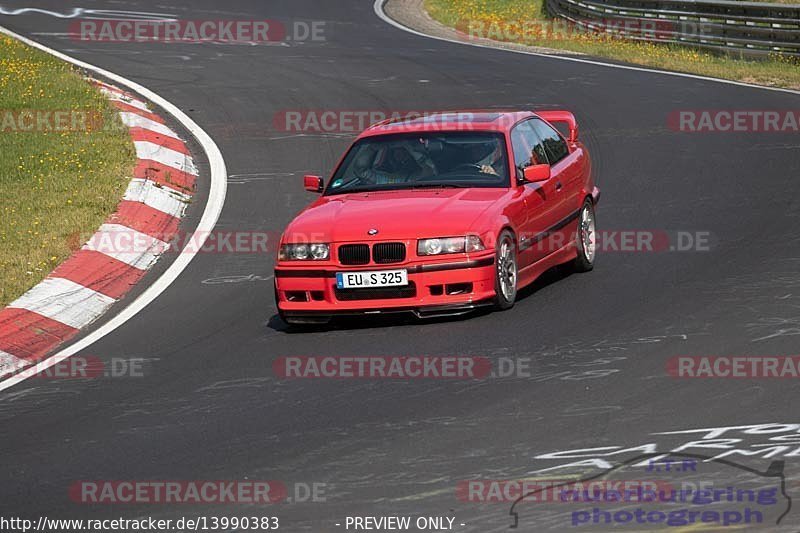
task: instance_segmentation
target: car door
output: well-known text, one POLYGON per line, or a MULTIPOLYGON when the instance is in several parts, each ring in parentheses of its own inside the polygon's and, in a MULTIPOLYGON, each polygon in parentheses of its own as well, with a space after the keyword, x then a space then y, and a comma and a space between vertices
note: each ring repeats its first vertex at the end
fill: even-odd
POLYGON ((533 118, 515 125, 510 134, 517 178, 517 187, 522 190, 522 198, 524 215, 519 224, 518 244, 519 248, 519 267, 523 268, 547 256, 550 252, 547 237, 548 231, 557 221, 555 206, 557 198, 554 178, 536 183, 526 183, 521 180, 525 167, 535 164, 547 163, 545 149, 532 123, 533 118))
POLYGON ((553 183, 554 199, 553 206, 553 222, 546 246, 550 252, 554 252, 573 241, 577 227, 577 217, 582 201, 580 197, 583 184, 582 174, 583 156, 582 149, 576 147, 572 149, 558 131, 540 118, 535 118, 531 122, 544 149, 548 162, 551 166, 551 179, 553 183))

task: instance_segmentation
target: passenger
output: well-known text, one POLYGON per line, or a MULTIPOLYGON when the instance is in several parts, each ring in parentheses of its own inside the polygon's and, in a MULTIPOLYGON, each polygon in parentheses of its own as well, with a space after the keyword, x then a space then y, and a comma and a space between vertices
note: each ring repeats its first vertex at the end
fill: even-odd
POLYGON ((434 175, 436 171, 432 161, 424 154, 414 150, 406 144, 399 144, 392 146, 389 150, 389 155, 386 162, 380 169, 391 174, 394 182, 407 182, 434 175))
POLYGON ((353 164, 353 175, 358 179, 360 183, 371 184, 383 184, 390 183, 390 176, 384 172, 379 171, 373 167, 373 163, 375 156, 374 152, 368 151, 358 155, 353 164))

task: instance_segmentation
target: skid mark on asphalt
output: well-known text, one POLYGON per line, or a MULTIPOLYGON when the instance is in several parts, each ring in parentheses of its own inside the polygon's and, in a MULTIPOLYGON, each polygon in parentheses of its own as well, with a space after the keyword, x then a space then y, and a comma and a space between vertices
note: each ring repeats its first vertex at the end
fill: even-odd
MULTIPOLYGON (((719 280, 717 286, 709 290, 729 312, 736 312, 750 343, 762 343, 766 341, 800 336, 800 276, 797 272, 796 258, 785 258, 772 263, 790 263, 789 267, 771 268, 767 270, 738 275, 731 275, 719 280)), ((775 244, 780 247, 787 244, 783 241, 775 244)))
POLYGON ((566 407, 560 414, 563 416, 577 416, 594 415, 600 413, 608 413, 620 411, 624 409, 624 407, 620 405, 609 405, 607 406, 577 407, 566 407))
POLYGON ((789 319, 785 319, 778 317, 766 320, 777 320, 786 323, 787 321, 798 325, 797 327, 785 328, 780 328, 768 335, 753 339, 752 342, 758 342, 772 339, 780 337, 788 337, 800 335, 800 318, 789 319))
POLYGON ((28 412, 34 413, 43 406, 52 405, 53 401, 65 403, 68 399, 79 396, 80 392, 69 387, 59 387, 51 380, 42 380, 46 382, 39 386, 29 386, 23 389, 8 393, 4 393, 0 398, 0 423, 5 423, 23 416, 25 412, 19 409, 24 409, 28 412))
POLYGON ((206 279, 201 282, 202 284, 209 285, 228 284, 250 282, 261 282, 273 280, 274 276, 272 275, 265 276, 253 274, 243 275, 224 276, 206 279))
POLYGON ((209 385, 197 389, 196 392, 204 392, 226 390, 231 389, 254 388, 263 388, 264 385, 268 385, 275 380, 272 378, 263 377, 259 378, 246 378, 231 380, 219 381, 209 385))
POLYGON ((240 184, 247 184, 252 182, 269 181, 279 178, 284 178, 297 175, 299 173, 293 172, 277 172, 275 173, 261 173, 235 174, 229 175, 228 182, 229 185, 240 184))
MULTIPOLYGON (((72 8, 72 12, 62 12, 30 7, 11 9, 0 5, 0 15, 11 16, 19 16, 31 14, 47 15, 53 17, 63 19, 70 19, 83 18, 89 20, 138 20, 167 21, 176 20, 175 15, 166 13, 142 12, 123 10, 103 10, 89 9, 81 7, 72 8)), ((119 3, 123 5, 128 5, 121 2, 119 3)))
POLYGON ((755 151, 760 152, 764 150, 795 150, 800 149, 800 144, 774 143, 766 144, 760 143, 758 144, 754 144, 750 147, 745 149, 748 151, 755 151))
POLYGON ((269 137, 268 140, 282 140, 300 138, 311 138, 309 139, 318 138, 352 138, 354 134, 350 133, 326 133, 314 134, 300 133, 298 134, 274 137, 269 137))
MULTIPOLYGON (((108 49, 96 48, 92 50, 97 53, 107 54, 126 55, 140 55, 143 53, 140 51, 130 50, 108 49)), ((62 51, 68 54, 80 54, 85 53, 85 50, 81 49, 67 48, 62 51)))

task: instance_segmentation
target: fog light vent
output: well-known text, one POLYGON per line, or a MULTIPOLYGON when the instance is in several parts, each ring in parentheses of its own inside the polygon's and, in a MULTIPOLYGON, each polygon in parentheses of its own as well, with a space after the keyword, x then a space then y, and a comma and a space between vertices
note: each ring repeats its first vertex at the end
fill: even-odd
POLYGON ((286 291, 286 297, 287 301, 292 302, 308 302, 308 294, 304 291, 286 291))
POLYGON ((456 284, 450 284, 446 285, 446 295, 458 295, 472 293, 473 291, 473 283, 458 283, 456 284))

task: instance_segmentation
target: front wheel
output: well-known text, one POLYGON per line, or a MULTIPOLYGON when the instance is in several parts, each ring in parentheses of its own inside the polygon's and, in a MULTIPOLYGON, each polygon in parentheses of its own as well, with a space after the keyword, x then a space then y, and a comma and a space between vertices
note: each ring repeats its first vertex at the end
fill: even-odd
POLYGON ((496 309, 503 310, 513 307, 516 298, 518 274, 516 246, 513 234, 505 229, 500 235, 497 242, 496 258, 495 295, 494 305, 496 309))
POLYGON ((596 245, 597 241, 595 215, 593 203, 590 198, 586 198, 582 207, 579 213, 578 226, 576 237, 577 256, 574 262, 575 271, 580 272, 587 272, 593 269, 596 252, 596 245))

